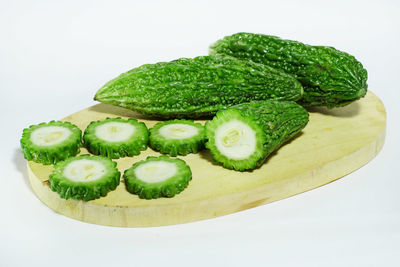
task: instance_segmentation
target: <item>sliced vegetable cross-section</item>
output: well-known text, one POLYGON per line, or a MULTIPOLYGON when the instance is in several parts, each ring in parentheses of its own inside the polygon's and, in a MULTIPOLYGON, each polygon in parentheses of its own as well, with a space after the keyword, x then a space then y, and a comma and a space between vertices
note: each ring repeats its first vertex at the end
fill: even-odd
POLYGON ((131 168, 127 169, 123 175, 127 190, 131 193, 139 196, 139 198, 152 199, 163 197, 172 197, 184 190, 192 178, 192 174, 190 168, 183 160, 176 158, 170 158, 167 156, 154 157, 150 156, 145 160, 135 163, 131 168))
POLYGON ((176 120, 160 122, 150 129, 149 143, 150 147, 164 154, 168 154, 172 156, 182 155, 186 155, 190 153, 196 153, 201 150, 204 149, 205 137, 204 127, 200 124, 189 120, 185 120, 176 120))
POLYGON ((48 123, 41 123, 37 125, 31 125, 30 127, 23 130, 22 138, 20 140, 21 148, 24 155, 25 159, 48 165, 48 164, 52 164, 62 161, 79 153, 82 141, 81 140, 82 131, 77 126, 69 122, 51 121, 48 123))
POLYGON ((139 122, 135 119, 132 118, 125 120, 121 118, 108 118, 101 121, 94 121, 89 124, 84 133, 83 139, 84 145, 92 154, 99 155, 115 159, 122 157, 137 155, 143 150, 147 149, 148 137, 148 131, 146 126, 143 122, 139 122))
POLYGON ((116 167, 116 163, 106 157, 87 155, 80 155, 82 156, 68 158, 67 160, 57 163, 54 167, 54 172, 50 175, 49 180, 51 190, 58 193, 61 198, 67 199, 71 198, 74 199, 87 201, 106 196, 108 192, 112 191, 119 185, 120 179, 120 173, 116 167))

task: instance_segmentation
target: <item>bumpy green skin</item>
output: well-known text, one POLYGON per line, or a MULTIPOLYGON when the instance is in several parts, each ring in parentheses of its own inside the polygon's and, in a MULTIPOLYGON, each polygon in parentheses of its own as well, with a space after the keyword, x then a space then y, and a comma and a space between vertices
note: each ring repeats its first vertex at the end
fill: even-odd
POLYGON ((149 116, 163 118, 196 118, 214 115, 217 111, 236 104, 257 100, 271 99, 286 100, 297 100, 301 98, 303 91, 301 84, 292 76, 264 65, 241 61, 233 58, 225 58, 210 56, 202 56, 194 58, 183 58, 168 62, 162 62, 154 64, 147 64, 131 70, 110 81, 97 91, 94 99, 101 102, 119 106, 133 110, 149 116))
POLYGON ((180 119, 182 120, 175 120, 160 122, 154 125, 154 127, 150 129, 149 146, 155 150, 160 152, 164 154, 168 154, 172 156, 182 155, 186 155, 190 153, 196 153, 204 149, 205 139, 205 133, 204 128, 201 124, 188 120, 180 119), (185 124, 196 127, 198 130, 198 134, 189 138, 179 139, 170 139, 166 138, 159 133, 160 128, 166 125, 177 124, 185 124))
POLYGON ((217 113, 213 120, 207 122, 205 126, 207 142, 206 146, 211 152, 215 161, 222 163, 225 168, 241 171, 250 170, 262 165, 267 157, 285 143, 297 134, 307 125, 309 118, 309 114, 303 107, 292 101, 271 101, 256 101, 237 105, 217 113), (231 120, 238 120, 244 122, 256 132, 256 150, 248 159, 238 160, 231 159, 222 154, 217 148, 215 142, 215 133, 218 126, 231 120))
POLYGON ((57 163, 54 167, 53 173, 49 177, 49 181, 51 190, 58 193, 61 198, 68 199, 70 198, 80 200, 87 201, 106 196, 108 192, 116 189, 120 182, 120 173, 116 167, 116 162, 114 162, 110 159, 98 156, 86 155, 80 155, 80 156, 68 158, 67 160, 57 163), (88 182, 82 182, 72 181, 63 175, 63 172, 66 166, 74 160, 87 159, 99 161, 106 166, 106 172, 100 179, 88 182))
POLYGON ((364 96, 367 91, 367 72, 363 67, 361 63, 352 56, 344 52, 337 50, 332 47, 307 45, 300 42, 289 40, 284 40, 274 36, 260 34, 246 33, 239 33, 227 36, 210 46, 210 55, 231 56, 243 60, 250 60, 254 62, 261 63, 293 75, 301 82, 304 88, 304 94, 299 103, 306 106, 326 106, 330 108, 346 105, 364 96))
POLYGON ((176 158, 169 158, 168 156, 164 156, 156 157, 150 156, 145 160, 137 162, 130 168, 125 171, 123 175, 127 191, 131 192, 130 193, 138 195, 139 198, 146 199, 154 199, 162 197, 170 198, 181 192, 188 186, 189 182, 192 178, 192 174, 189 166, 183 160, 176 158), (147 183, 143 181, 138 179, 135 174, 135 169, 142 164, 152 161, 163 161, 170 162, 176 164, 177 168, 177 173, 173 176, 165 181, 154 183, 147 183))
POLYGON ((146 126, 143 122, 139 122, 135 119, 130 118, 125 120, 119 117, 117 118, 108 118, 104 120, 100 121, 94 121, 89 124, 84 133, 83 140, 83 145, 87 148, 89 152, 95 155, 101 155, 109 158, 116 159, 122 157, 138 155, 140 154, 140 151, 146 150, 149 137, 148 130, 146 126), (96 136, 95 131, 96 127, 105 123, 112 122, 112 121, 117 122, 129 123, 135 127, 135 131, 129 139, 124 141, 118 142, 110 142, 100 139, 96 136))
POLYGON ((20 140, 21 148, 25 159, 30 160, 47 165, 56 163, 64 160, 70 157, 74 156, 80 152, 80 148, 82 144, 81 138, 82 134, 81 130, 76 126, 69 122, 51 121, 48 123, 41 123, 37 125, 32 125, 24 129, 22 136, 20 140), (60 143, 55 145, 49 146, 39 146, 35 144, 31 141, 31 135, 33 131, 39 128, 49 126, 59 126, 64 127, 69 129, 72 133, 67 139, 60 143))

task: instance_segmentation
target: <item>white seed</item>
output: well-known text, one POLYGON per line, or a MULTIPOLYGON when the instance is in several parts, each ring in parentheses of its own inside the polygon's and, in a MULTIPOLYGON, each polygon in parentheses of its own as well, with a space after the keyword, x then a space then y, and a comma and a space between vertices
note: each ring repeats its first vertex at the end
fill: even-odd
POLYGON ((135 131, 137 129, 133 125, 129 123, 119 122, 107 122, 96 127, 95 132, 95 134, 98 138, 108 142, 119 142, 124 141, 130 138, 135 131))
POLYGON ((32 142, 36 145, 41 146, 50 146, 61 143, 62 142, 68 138, 71 134, 71 130, 65 127, 59 126, 45 126, 37 129, 32 132, 30 137, 32 142))
POLYGON ((80 160, 75 160, 71 162, 64 168, 63 175, 68 179, 73 181, 82 182, 87 182, 91 181, 96 180, 102 177, 106 171, 106 167, 100 162, 95 160, 85 159, 78 159, 80 160))
POLYGON ((191 125, 184 124, 180 123, 176 123, 174 124, 170 124, 162 126, 159 130, 160 135, 167 139, 184 139, 192 137, 198 134, 198 128, 191 125))
POLYGON ((155 162, 148 162, 140 165, 134 170, 135 174, 138 179, 148 183, 154 183, 164 181, 172 177, 176 174, 177 170, 176 166, 174 163, 163 161, 157 161, 155 162))
POLYGON ((231 159, 237 160, 246 159, 255 152, 256 146, 256 138, 254 130, 246 124, 238 120, 232 120, 223 124, 222 124, 216 129, 215 138, 216 147, 222 154, 231 159))

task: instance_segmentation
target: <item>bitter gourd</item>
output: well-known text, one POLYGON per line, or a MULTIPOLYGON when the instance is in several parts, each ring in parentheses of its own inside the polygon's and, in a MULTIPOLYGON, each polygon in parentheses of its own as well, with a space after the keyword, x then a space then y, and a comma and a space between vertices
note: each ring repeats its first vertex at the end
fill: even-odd
POLYGON ((170 158, 166 156, 155 157, 149 156, 147 159, 136 163, 130 168, 125 171, 123 176, 127 190, 133 194, 137 194, 139 198, 152 199, 163 197, 172 197, 184 190, 192 178, 192 174, 190 168, 183 160, 176 158, 170 158))
POLYGON ((128 156, 138 155, 141 150, 145 150, 147 148, 148 138, 148 131, 146 126, 143 122, 139 122, 135 119, 130 118, 126 120, 119 118, 110 118, 100 121, 94 121, 89 124, 84 133, 83 139, 84 145, 92 154, 105 156, 111 158, 118 158, 128 156))
POLYGON ((54 167, 53 173, 49 177, 49 182, 51 190, 58 193, 61 198, 68 199, 70 198, 87 201, 102 197, 107 195, 107 193, 113 190, 119 185, 120 179, 120 173, 116 167, 116 162, 104 157, 88 155, 81 155, 76 157, 71 157, 64 161, 58 162, 54 167))
POLYGON ((94 99, 101 102, 119 106, 133 110, 149 116, 164 118, 195 118, 213 115, 219 110, 224 109, 232 105, 257 100, 271 99, 286 100, 298 100, 302 95, 303 89, 299 82, 292 76, 264 65, 242 61, 232 58, 225 58, 210 56, 201 56, 194 58, 183 58, 168 62, 162 62, 154 64, 147 64, 131 70, 110 81, 97 91, 94 99))
POLYGON ((150 130, 149 143, 150 147, 162 153, 172 155, 170 156, 185 155, 192 153, 196 153, 204 148, 205 136, 204 128, 201 124, 188 120, 176 120, 160 122, 154 125, 150 130))
POLYGON ((330 108, 346 105, 364 96, 367 91, 367 71, 363 68, 362 64, 349 54, 338 50, 332 47, 307 45, 300 42, 289 40, 283 40, 278 37, 260 34, 246 33, 239 33, 227 36, 210 46, 210 55, 232 56, 242 60, 249 60, 272 67, 293 75, 301 82, 304 88, 303 98, 298 102, 305 106, 326 106, 330 108))
POLYGON ((79 153, 82 142, 81 139, 82 132, 78 127, 69 122, 51 121, 48 123, 41 123, 37 125, 32 125, 28 128, 24 128, 20 142, 22 151, 25 159, 48 165, 64 160, 79 153))
POLYGON ((240 171, 251 170, 261 165, 270 154, 294 136, 304 128, 308 122, 309 114, 303 107, 292 101, 273 101, 258 101, 240 104, 225 110, 219 111, 211 121, 207 121, 205 126, 207 142, 206 146, 211 152, 215 161, 222 163, 224 167, 240 171))

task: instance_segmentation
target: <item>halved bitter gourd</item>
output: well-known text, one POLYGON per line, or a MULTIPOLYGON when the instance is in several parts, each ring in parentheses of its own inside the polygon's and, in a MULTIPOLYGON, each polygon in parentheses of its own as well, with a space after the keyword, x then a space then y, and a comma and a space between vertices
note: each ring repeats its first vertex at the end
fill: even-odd
POLYGON ((152 199, 163 197, 172 197, 184 190, 192 178, 192 174, 190 168, 183 160, 176 158, 170 158, 167 156, 156 157, 150 156, 147 159, 136 163, 130 168, 125 171, 123 176, 127 190, 131 193, 139 196, 139 198, 152 199))
POLYGON ((28 128, 24 128, 20 142, 22 151, 24 155, 25 159, 48 165, 64 160, 70 157, 74 156, 80 152, 80 148, 82 143, 81 138, 82 133, 80 129, 70 122, 51 121, 47 123, 41 123, 37 125, 32 125, 28 128))
POLYGON ((205 137, 204 127, 200 123, 195 123, 191 120, 182 120, 175 120, 160 122, 154 125, 154 127, 150 129, 149 143, 150 147, 164 154, 168 154, 172 156, 182 155, 186 155, 190 153, 196 153, 201 150, 204 149, 205 137))
POLYGON ((143 122, 139 122, 135 119, 130 118, 126 120, 119 118, 110 118, 100 121, 94 121, 89 124, 84 133, 83 140, 84 145, 92 154, 99 155, 115 159, 122 157, 129 156, 138 155, 141 150, 145 150, 147 148, 148 138, 148 131, 146 126, 143 122))
POLYGON ((87 201, 99 198, 107 195, 107 193, 115 189, 119 185, 120 179, 120 173, 116 167, 116 162, 104 157, 88 155, 80 155, 82 156, 72 157, 64 161, 57 163, 54 167, 53 173, 49 176, 49 182, 51 190, 58 193, 61 198, 67 199, 71 198, 74 199, 87 201))
POLYGON ((305 127, 308 122, 308 113, 304 108, 292 101, 255 101, 234 106, 226 110, 219 111, 213 120, 207 122, 205 126, 207 140, 206 147, 210 150, 213 155, 215 161, 222 163, 224 167, 240 171, 251 170, 262 164, 269 155, 283 144, 294 136, 305 127))

